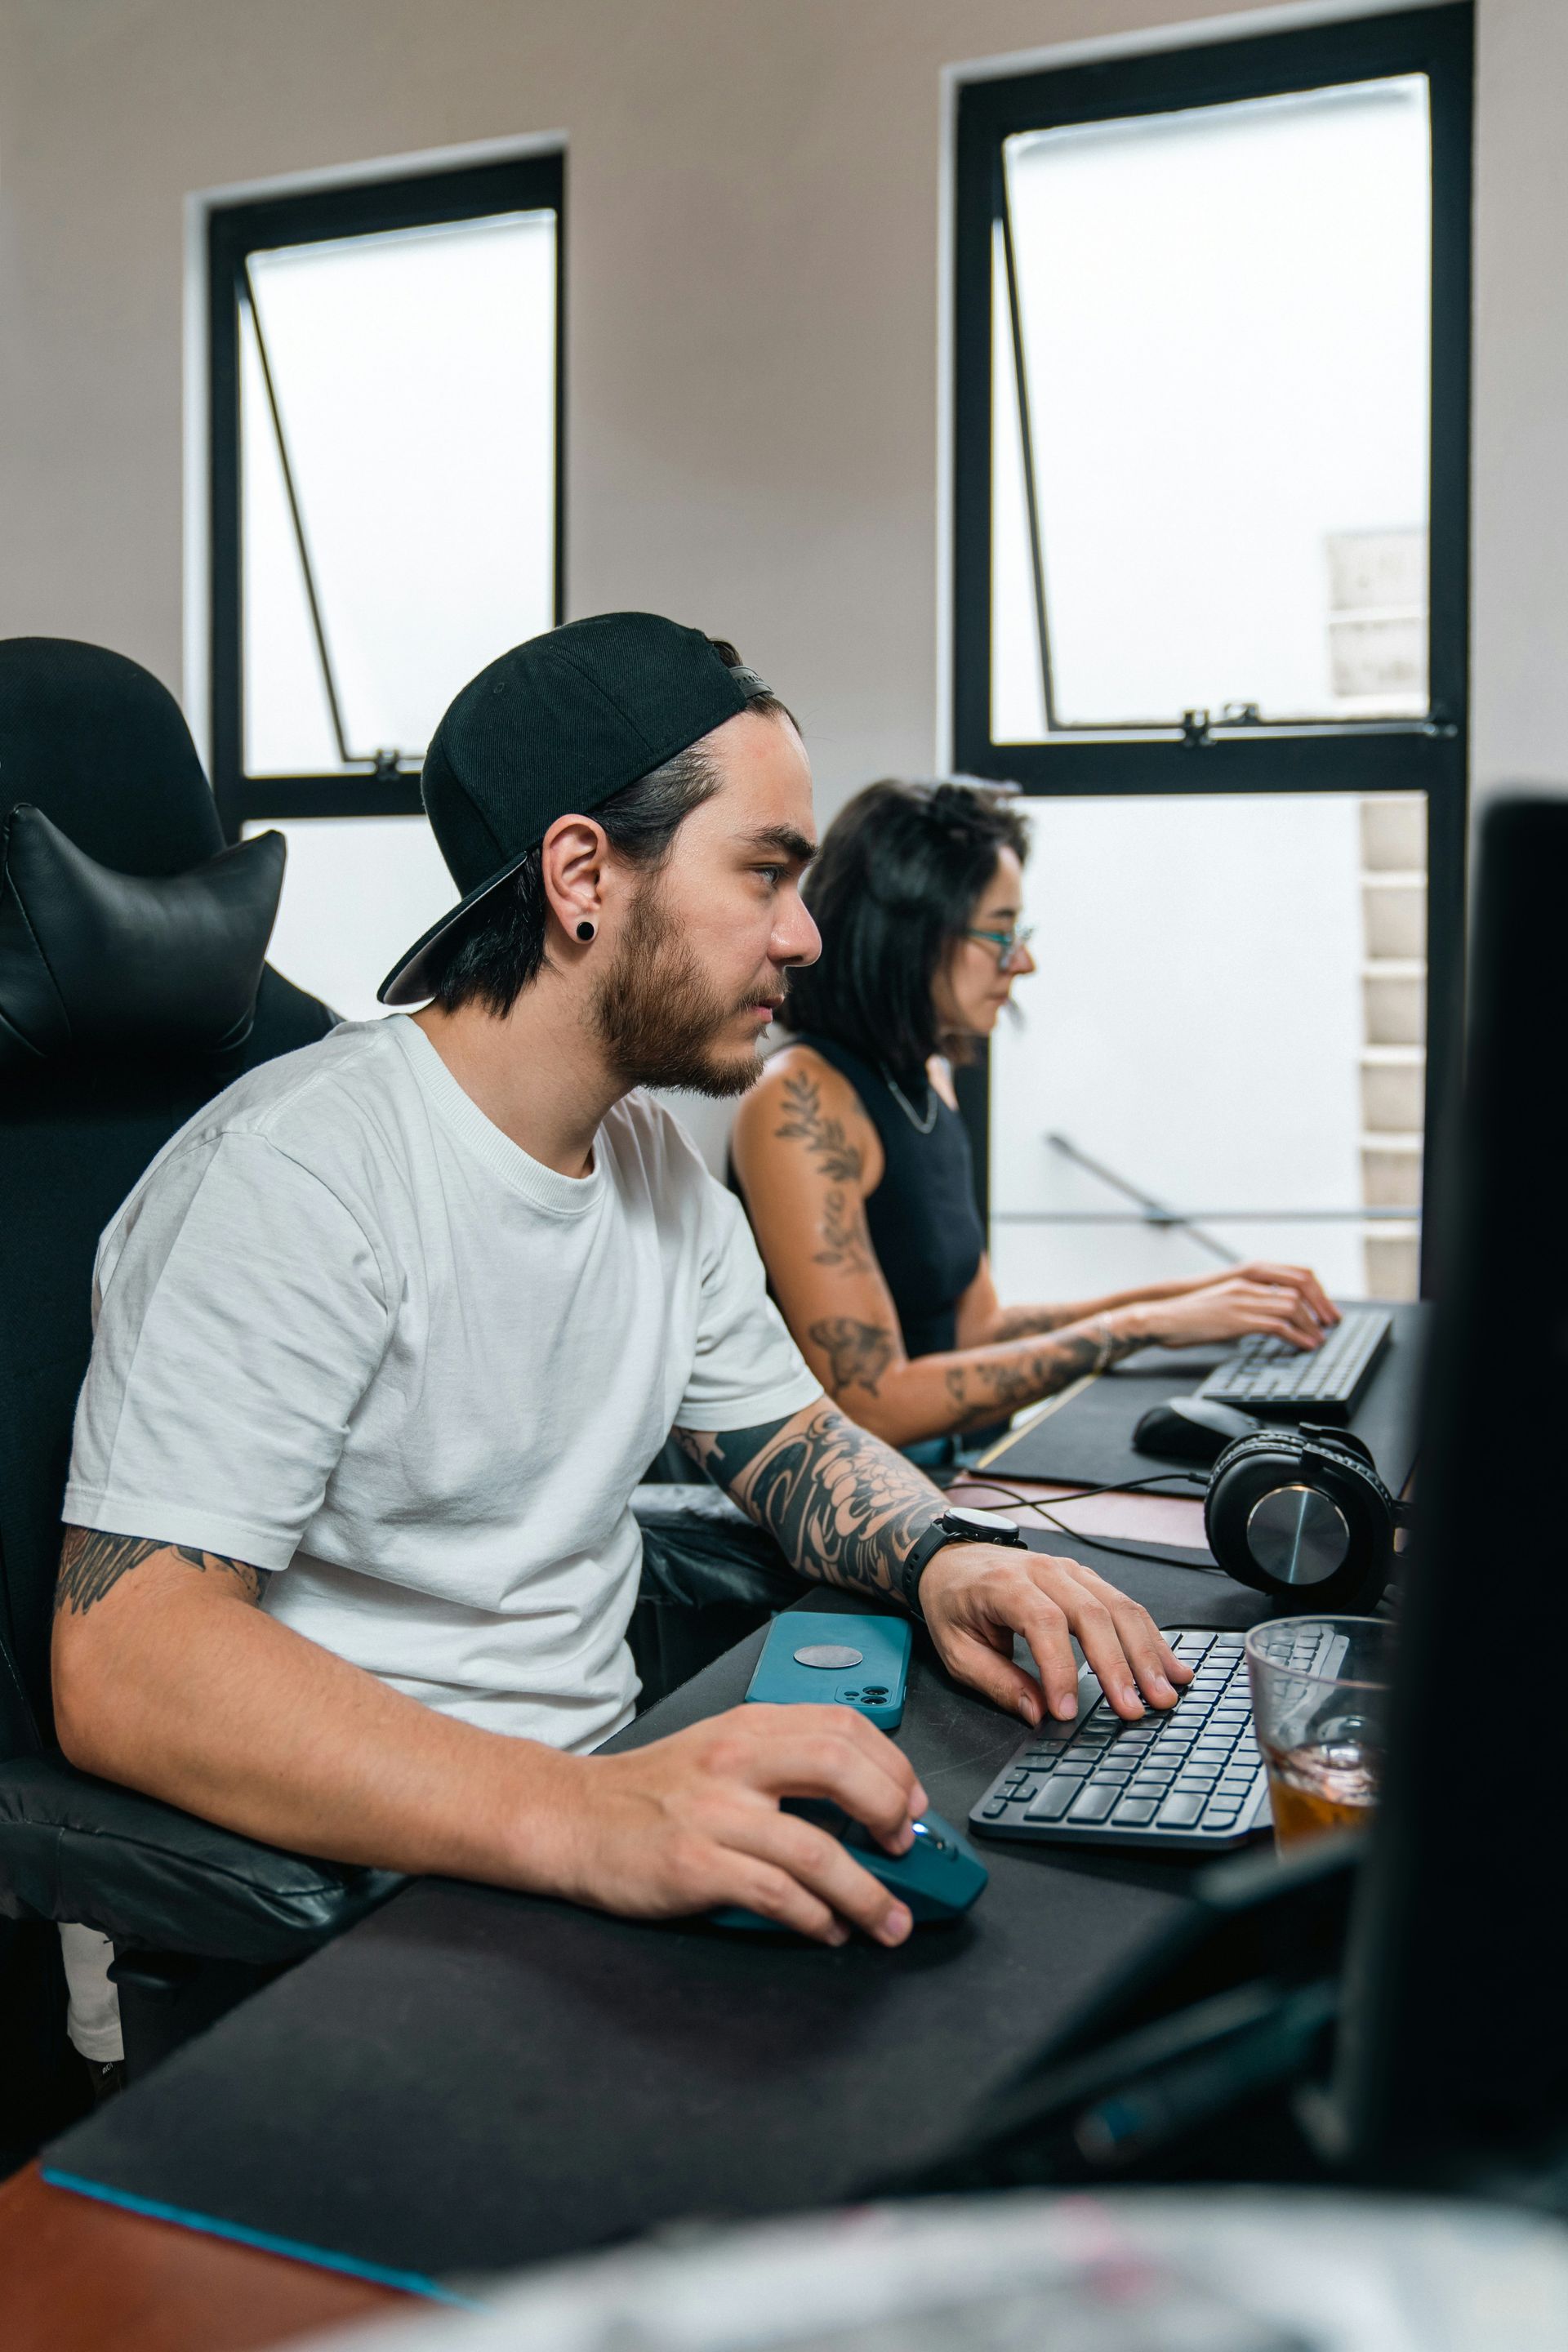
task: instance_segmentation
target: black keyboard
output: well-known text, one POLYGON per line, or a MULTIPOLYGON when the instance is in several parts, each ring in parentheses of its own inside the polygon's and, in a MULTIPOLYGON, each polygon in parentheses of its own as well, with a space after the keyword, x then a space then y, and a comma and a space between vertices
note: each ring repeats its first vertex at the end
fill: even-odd
MULTIPOLYGON (((1166 1628, 1165 1638, 1195 1675, 1173 1708, 1127 1723, 1110 1707, 1087 1665, 1079 1675, 1084 1699, 1077 1722, 1046 1726, 1027 1737, 969 1814, 971 1825, 983 1835, 1205 1853, 1224 1852, 1270 1825, 1265 1769, 1254 1738, 1242 1633, 1166 1628)), ((1322 1639, 1321 1632, 1302 1633, 1302 1665, 1313 1664, 1322 1639)))
POLYGON ((1260 1417, 1277 1413, 1292 1417, 1349 1419, 1394 1328, 1392 1316, 1378 1309, 1351 1309, 1330 1329, 1318 1349, 1303 1351, 1283 1339, 1258 1334, 1242 1340, 1236 1353, 1205 1379, 1196 1393, 1205 1398, 1236 1406, 1260 1417))

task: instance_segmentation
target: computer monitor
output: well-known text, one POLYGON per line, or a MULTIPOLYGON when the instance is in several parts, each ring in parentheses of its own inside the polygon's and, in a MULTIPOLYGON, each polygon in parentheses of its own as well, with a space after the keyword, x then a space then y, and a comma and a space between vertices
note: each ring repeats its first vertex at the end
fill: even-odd
POLYGON ((1475 910, 1468 1085, 1447 1149, 1436 1251, 1438 1297, 1409 1554, 1400 1578, 1398 1662, 1384 1790, 1370 1837, 1232 1865, 1211 1875, 1202 1900, 971 2121, 935 2161, 874 2185, 899 2192, 1102 2178, 1350 2176, 1389 2184, 1519 2188, 1557 2204, 1568 2181, 1568 1958, 1563 1929, 1568 1785, 1568 798, 1500 803, 1484 823, 1475 910), (1235 2126, 1270 2100, 1254 2143, 1235 2126))
POLYGON ((1373 2176, 1469 2178, 1494 2155, 1506 2167, 1568 2135, 1568 1958, 1563 1933, 1568 1759, 1568 801, 1535 798, 1496 805, 1484 824, 1474 921, 1468 1084, 1437 1262, 1440 1290, 1409 1570, 1403 1580, 1400 1654, 1384 1794, 1352 1914, 1334 2098, 1352 2168, 1373 2176))

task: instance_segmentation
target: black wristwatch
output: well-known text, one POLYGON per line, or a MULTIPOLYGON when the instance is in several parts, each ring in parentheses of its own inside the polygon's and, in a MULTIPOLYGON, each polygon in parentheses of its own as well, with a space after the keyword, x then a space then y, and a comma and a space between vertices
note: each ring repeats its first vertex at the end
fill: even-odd
POLYGON ((901 1595, 911 1613, 919 1614, 918 1593, 921 1578, 928 1563, 942 1548, 957 1543, 985 1543, 1014 1548, 1026 1548, 1025 1536, 1016 1523, 993 1511, 950 1507, 938 1516, 917 1538, 902 1564, 899 1578, 901 1595))

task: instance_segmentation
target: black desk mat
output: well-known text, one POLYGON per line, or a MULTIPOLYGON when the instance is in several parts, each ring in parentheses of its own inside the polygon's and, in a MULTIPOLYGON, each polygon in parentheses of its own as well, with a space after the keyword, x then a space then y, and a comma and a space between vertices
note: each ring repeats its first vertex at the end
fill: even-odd
MULTIPOLYGON (((566 2255, 685 2217, 759 2215, 842 2200, 899 2161, 935 2153, 1022 2061, 1070 2020, 1186 1901, 1194 1865, 1184 1859, 988 1845, 991 1885, 967 1921, 919 1931, 895 1954, 857 1939, 837 1951, 684 1924, 646 1925, 453 1881, 424 1880, 245 2005, 51 2147, 45 2169, 63 2185, 342 2267, 395 2273, 411 2285, 566 2255)), ((902 1732, 934 1806, 959 1821, 1016 1742, 1019 1727, 947 1682, 920 1635, 902 1732)), ((1166 1621, 1242 1626, 1261 1613, 1261 1601, 1215 1575, 1128 1562, 1118 1579, 1166 1621)), ((759 1633, 639 1720, 616 1744, 635 1746, 741 1700, 762 1638, 759 1633)), ((827 1593, 811 1605, 854 1606, 827 1593)))
MULTIPOLYGON (((1099 1486, 1125 1486, 1158 1475, 1165 1465, 1132 1448, 1132 1430, 1145 1410, 1173 1395, 1191 1392, 1230 1350, 1213 1347, 1184 1350, 1144 1349, 1072 1395, 1057 1409, 1027 1425, 990 1457, 987 1467, 1000 1476, 1099 1486)), ((1429 1309, 1422 1305, 1393 1305, 1394 1331, 1349 1426, 1367 1443, 1384 1482, 1396 1496, 1405 1488, 1416 1457, 1424 1347, 1429 1309)), ((1172 1483, 1172 1494, 1200 1490, 1172 1483)))

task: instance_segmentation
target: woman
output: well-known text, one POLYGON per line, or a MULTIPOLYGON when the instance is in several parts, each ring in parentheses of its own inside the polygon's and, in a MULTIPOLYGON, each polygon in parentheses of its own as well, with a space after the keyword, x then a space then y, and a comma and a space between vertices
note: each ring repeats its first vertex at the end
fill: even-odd
POLYGON ((825 941, 819 963, 793 976, 789 1016, 795 1041, 773 1057, 736 1118, 732 1161, 777 1300, 803 1351, 840 1408, 891 1443, 933 1463, 954 1456, 960 1440, 1151 1343, 1178 1348, 1264 1332, 1311 1349, 1338 1314, 1309 1269, 1252 1263, 1226 1275, 1152 1284, 1069 1304, 1002 1307, 986 1262, 968 1146, 950 1073, 993 1030, 1016 979, 1035 969, 1020 923, 1027 832, 1015 803, 984 788, 879 782, 858 794, 829 826, 805 892, 825 941))

